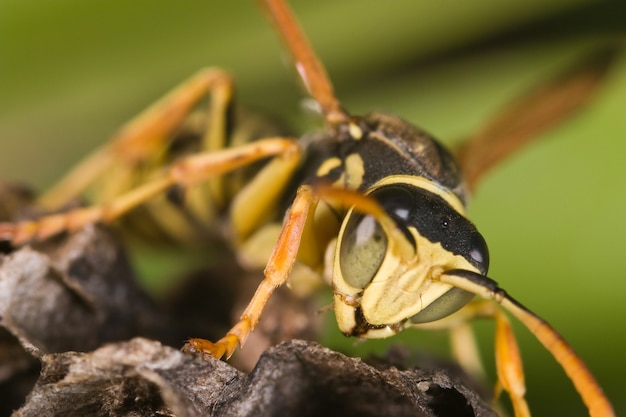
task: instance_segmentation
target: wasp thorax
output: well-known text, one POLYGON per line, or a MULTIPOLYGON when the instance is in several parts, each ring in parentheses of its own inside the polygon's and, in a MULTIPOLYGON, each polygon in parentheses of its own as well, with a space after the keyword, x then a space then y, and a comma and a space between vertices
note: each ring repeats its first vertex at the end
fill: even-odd
POLYGON ((398 332, 411 324, 438 320, 462 308, 473 296, 464 291, 440 282, 438 278, 443 271, 457 269, 486 273, 488 259, 486 244, 473 225, 453 207, 463 207, 455 201, 446 201, 450 196, 443 191, 440 195, 411 184, 423 181, 409 177, 377 184, 369 194, 382 206, 389 221, 358 212, 358 208, 350 210, 345 218, 338 238, 333 275, 333 286, 335 294, 335 309, 340 329, 345 333, 367 337, 384 337, 398 332))

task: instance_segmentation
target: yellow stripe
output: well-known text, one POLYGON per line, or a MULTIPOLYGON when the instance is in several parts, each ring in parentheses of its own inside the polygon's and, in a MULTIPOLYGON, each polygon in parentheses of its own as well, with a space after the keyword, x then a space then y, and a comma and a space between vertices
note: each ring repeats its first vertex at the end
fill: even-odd
POLYGON ((435 182, 422 176, 404 175, 390 175, 377 182, 368 190, 368 194, 381 187, 394 184, 409 184, 430 192, 440 197, 461 215, 465 216, 465 207, 458 197, 448 189, 439 185, 435 182))
POLYGON ((316 174, 316 176, 321 177, 325 176, 326 175, 333 169, 337 167, 341 166, 342 162, 340 158, 336 157, 331 157, 327 159, 318 167, 316 174))

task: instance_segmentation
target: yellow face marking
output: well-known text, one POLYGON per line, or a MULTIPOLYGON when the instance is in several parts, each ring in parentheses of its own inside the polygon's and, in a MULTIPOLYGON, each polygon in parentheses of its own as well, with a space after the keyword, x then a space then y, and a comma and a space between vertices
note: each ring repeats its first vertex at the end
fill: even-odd
MULTIPOLYGON (((368 331, 360 336, 370 338, 390 336, 389 332, 398 332, 403 328, 397 325, 418 314, 453 288, 450 284, 441 283, 438 278, 444 270, 461 269, 479 272, 464 257, 445 250, 440 243, 434 243, 419 234, 416 229, 410 229, 416 244, 416 251, 409 257, 394 249, 398 243, 389 235, 383 261, 374 275, 362 288, 355 287, 347 282, 343 275, 338 252, 335 253, 333 273, 333 286, 335 311, 339 327, 344 333, 351 334, 356 327, 355 302, 360 309, 368 324, 375 326, 385 326, 386 331, 381 329, 368 331)), ((340 247, 345 229, 343 227, 336 247, 340 247)))
POLYGON ((369 285, 365 288, 361 301, 361 306, 363 314, 370 324, 378 325, 383 324, 389 325, 400 322, 417 314, 446 293, 453 287, 448 284, 443 284, 436 279, 444 270, 459 269, 471 270, 478 272, 464 257, 452 253, 444 249, 440 243, 434 243, 414 232, 417 245, 417 255, 411 260, 392 259, 389 252, 379 271, 369 285))

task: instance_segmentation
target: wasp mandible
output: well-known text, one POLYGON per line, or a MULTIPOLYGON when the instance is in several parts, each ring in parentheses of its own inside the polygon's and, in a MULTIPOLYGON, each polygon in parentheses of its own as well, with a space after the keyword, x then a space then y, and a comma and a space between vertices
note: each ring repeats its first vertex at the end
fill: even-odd
MULTIPOLYGON (((387 337, 423 323, 438 322, 445 327, 476 317, 489 316, 497 321, 496 353, 500 384, 510 393, 518 416, 528 415, 519 356, 508 320, 496 304, 526 325, 563 366, 594 416, 612 415, 611 407, 585 365, 554 329, 507 294, 487 274, 489 259, 486 243, 474 225, 464 216, 468 194, 489 166, 490 156, 494 162, 524 143, 526 137, 504 141, 500 152, 492 142, 471 142, 460 155, 459 162, 429 134, 399 118, 381 113, 355 117, 342 108, 322 67, 283 1, 264 1, 263 6, 293 56, 296 68, 310 95, 315 99, 325 120, 327 130, 297 139, 275 135, 237 145, 232 139, 235 126, 230 122, 233 82, 229 75, 215 68, 201 71, 124 127, 112 141, 83 162, 41 200, 44 205, 57 206, 77 194, 120 159, 132 162, 110 174, 121 180, 113 181, 102 204, 1 227, 2 236, 18 244, 97 222, 112 222, 136 207, 165 194, 184 190, 185 207, 202 226, 215 219, 215 211, 227 210, 231 226, 226 234, 246 258, 248 248, 263 246, 253 243, 275 241, 272 251, 266 254, 250 253, 250 257, 267 257, 265 277, 241 318, 223 338, 214 343, 199 339, 191 339, 185 349, 205 352, 217 357, 230 356, 257 324, 263 308, 273 291, 289 279, 296 262, 331 279, 335 312, 342 333, 363 338, 387 337), (162 159, 172 132, 198 102, 206 94, 211 96, 207 130, 194 154, 180 158, 162 159), (230 180, 221 176, 270 157, 270 161, 251 175, 237 191, 230 180), (137 185, 122 190, 115 185, 129 183, 122 178, 135 175, 138 163, 150 167, 168 167, 162 175, 153 170, 137 185)), ((171 232, 183 238, 193 235, 197 224, 171 221, 171 232)))

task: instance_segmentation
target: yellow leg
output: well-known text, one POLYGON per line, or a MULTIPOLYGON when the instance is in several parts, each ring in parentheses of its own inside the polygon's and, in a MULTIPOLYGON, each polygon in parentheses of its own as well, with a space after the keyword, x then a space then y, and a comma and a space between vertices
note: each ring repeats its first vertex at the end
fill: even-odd
POLYGON ((247 184, 237 194, 231 204, 229 214, 232 225, 233 232, 236 242, 240 242, 244 240, 263 223, 275 209, 285 189, 288 185, 302 155, 298 152, 291 152, 271 161, 247 184))
MULTIPOLYGON (((521 321, 535 336, 552 355, 562 367, 574 385, 588 409, 591 417, 611 417, 615 416, 613 408, 595 379, 584 363, 569 344, 546 322, 511 297, 492 280, 475 272, 457 270, 443 272, 439 278, 440 281, 465 290, 486 299, 495 301, 521 321)), ((508 390, 512 398, 519 398, 523 389, 523 374, 517 346, 510 325, 500 317, 496 316, 498 320, 496 350, 498 357, 498 372, 503 388, 508 390)), ((518 400, 518 406, 522 407, 523 414, 523 405, 518 400)))
POLYGON ((209 126, 204 137, 204 150, 217 150, 223 147, 225 107, 230 103, 234 84, 228 74, 218 69, 208 68, 200 71, 125 125, 102 147, 93 152, 63 178, 59 183, 40 198, 40 204, 52 208, 59 207, 77 195, 115 164, 124 163, 131 164, 149 157, 163 149, 175 129, 201 98, 210 93, 213 98, 209 116, 209 126))
MULTIPOLYGON (((496 340, 495 344, 496 366, 498 377, 498 384, 508 393, 512 403, 514 411, 516 417, 530 417, 530 411, 527 403, 524 397, 526 392, 522 362, 515 336, 509 321, 502 312, 498 312, 495 316, 496 322, 496 340)), ((495 396, 497 399, 498 388, 495 396)))
POLYGON ((274 138, 269 138, 245 145, 216 152, 198 154, 182 159, 173 165, 160 177, 144 184, 103 204, 73 210, 63 213, 43 217, 37 220, 14 223, 0 223, 0 239, 8 240, 15 244, 20 244, 33 239, 41 240, 63 231, 75 230, 87 224, 97 222, 110 222, 137 206, 174 185, 181 185, 185 186, 199 183, 217 175, 223 174, 264 158, 279 155, 288 155, 292 153, 300 153, 296 139, 274 138))
POLYGON ((454 326, 450 330, 450 334, 452 355, 463 369, 466 372, 478 381, 482 382, 487 381, 486 373, 483 366, 474 334, 471 324, 467 321, 463 322, 454 326))
POLYGON ((254 295, 238 321, 227 333, 224 337, 214 343, 203 339, 190 339, 182 349, 193 352, 202 352, 218 358, 223 356, 230 357, 238 345, 243 346, 248 336, 255 328, 266 304, 276 288, 282 285, 288 280, 290 272, 295 262, 307 217, 314 210, 317 203, 317 198, 309 186, 302 186, 298 191, 297 195, 287 214, 279 237, 264 272, 265 277, 258 287, 254 295))

